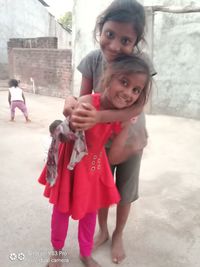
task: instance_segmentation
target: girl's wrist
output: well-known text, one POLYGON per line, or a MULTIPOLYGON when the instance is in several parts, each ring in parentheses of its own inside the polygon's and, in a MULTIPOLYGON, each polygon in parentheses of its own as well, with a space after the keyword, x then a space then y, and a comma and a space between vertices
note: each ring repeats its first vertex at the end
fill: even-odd
POLYGON ((103 112, 100 111, 96 112, 96 123, 102 123, 102 113, 103 112))

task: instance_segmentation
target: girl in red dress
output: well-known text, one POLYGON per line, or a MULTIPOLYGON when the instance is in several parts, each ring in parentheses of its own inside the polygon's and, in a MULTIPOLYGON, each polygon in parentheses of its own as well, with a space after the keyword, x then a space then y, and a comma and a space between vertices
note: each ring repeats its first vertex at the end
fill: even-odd
MULTIPOLYGON (((56 179, 51 185, 47 178, 47 165, 43 170, 39 178, 39 182, 45 185, 44 195, 49 198, 49 202, 54 205, 52 214, 51 233, 51 240, 54 251, 54 257, 50 259, 48 266, 59 266, 55 259, 60 257, 62 249, 67 235, 69 216, 78 221, 79 219, 78 236, 80 251, 80 258, 86 267, 97 267, 101 266, 91 257, 97 210, 119 202, 120 198, 119 194, 116 188, 105 151, 104 146, 111 135, 119 133, 121 126, 119 122, 113 123, 106 123, 98 124, 85 132, 85 137, 88 153, 76 164, 72 170, 68 168, 74 146, 74 141, 69 141, 60 144, 57 167, 57 174, 56 179)), ((148 93, 150 76, 148 67, 143 60, 135 56, 121 56, 108 65, 101 82, 101 87, 104 88, 103 93, 83 96, 78 99, 79 104, 77 108, 87 108, 92 105, 96 110, 111 109, 123 109, 131 106, 145 96, 146 97, 148 93)), ((68 123, 74 131, 73 124, 70 124, 70 118, 68 123)))

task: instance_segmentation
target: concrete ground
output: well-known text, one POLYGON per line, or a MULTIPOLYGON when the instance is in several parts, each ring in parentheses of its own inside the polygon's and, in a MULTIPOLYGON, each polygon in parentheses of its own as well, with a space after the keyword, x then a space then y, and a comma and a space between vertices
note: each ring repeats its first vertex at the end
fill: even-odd
MULTIPOLYGON (((140 184, 140 199, 133 205, 124 236, 125 246, 127 257, 119 266, 124 267, 196 267, 200 266, 200 174, 200 121, 166 116, 152 116, 147 116, 147 125, 150 137, 148 146, 145 150, 143 157, 140 184)), ((0 144, 1 164, 0 171, 1 185, 0 189, 1 199, 0 233, 1 243, 1 267, 19 267, 23 266, 36 267, 43 267, 51 250, 49 238, 51 207, 42 195, 43 187, 37 183, 37 178, 43 166, 44 153, 43 142, 48 133, 48 125, 52 120, 62 118, 63 99, 26 94, 27 103, 32 123, 26 124, 21 113, 17 110, 16 123, 9 122, 9 108, 7 102, 7 92, 0 90, 0 129, 1 133, 0 144)), ((66 247, 69 261, 65 266, 82 267, 78 259, 77 232, 77 225, 76 221, 71 221, 66 247)), ((104 246, 94 253, 95 258, 101 263, 102 267, 116 266, 110 261, 110 240, 104 246)), ((111 233, 115 223, 115 208, 110 208, 109 227, 111 233)))

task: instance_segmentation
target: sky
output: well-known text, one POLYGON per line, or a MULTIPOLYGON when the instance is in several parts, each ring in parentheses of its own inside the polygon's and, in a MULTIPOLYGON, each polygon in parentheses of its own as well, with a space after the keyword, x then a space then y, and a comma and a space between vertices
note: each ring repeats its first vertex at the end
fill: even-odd
POLYGON ((72 11, 73 5, 73 0, 44 0, 50 7, 48 8, 49 12, 57 18, 59 18, 64 15, 64 13, 68 11, 72 11))

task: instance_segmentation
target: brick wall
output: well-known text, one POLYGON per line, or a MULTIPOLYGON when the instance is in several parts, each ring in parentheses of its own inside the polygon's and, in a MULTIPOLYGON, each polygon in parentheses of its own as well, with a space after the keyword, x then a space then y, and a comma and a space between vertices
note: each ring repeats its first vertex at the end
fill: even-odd
POLYGON ((8 43, 9 74, 10 78, 15 78, 21 80, 21 85, 25 91, 32 92, 39 94, 60 97, 64 97, 71 93, 72 68, 71 67, 71 49, 57 49, 57 38, 51 37, 42 37, 40 38, 20 38, 10 39, 8 43))
POLYGON ((25 91, 32 92, 39 94, 60 97, 64 97, 71 92, 71 50, 45 49, 41 49, 13 48, 9 55, 10 77, 15 77, 21 81, 21 85, 25 91))
POLYGON ((57 41, 58 43, 57 37, 40 37, 36 38, 10 38, 8 42, 7 43, 8 49, 17 48, 57 48, 57 41))

